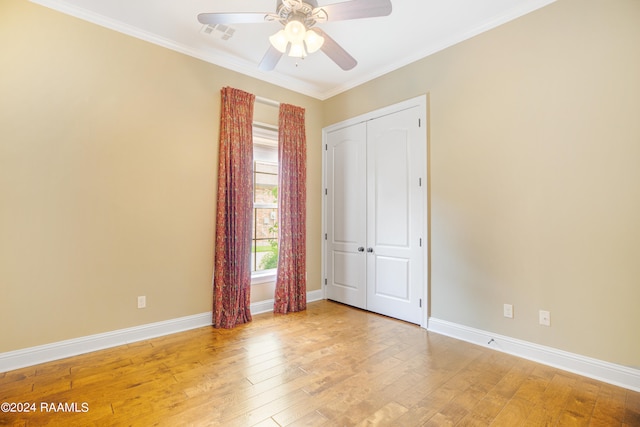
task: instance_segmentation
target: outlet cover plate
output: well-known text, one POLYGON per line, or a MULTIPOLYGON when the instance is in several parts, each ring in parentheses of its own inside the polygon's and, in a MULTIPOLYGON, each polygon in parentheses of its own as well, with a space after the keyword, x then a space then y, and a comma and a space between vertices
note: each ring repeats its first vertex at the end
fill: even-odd
POLYGON ((539 324, 545 326, 550 326, 550 311, 540 310, 539 313, 539 324))
POLYGON ((513 305, 511 304, 504 304, 503 307, 503 314, 505 318, 513 318, 513 305))

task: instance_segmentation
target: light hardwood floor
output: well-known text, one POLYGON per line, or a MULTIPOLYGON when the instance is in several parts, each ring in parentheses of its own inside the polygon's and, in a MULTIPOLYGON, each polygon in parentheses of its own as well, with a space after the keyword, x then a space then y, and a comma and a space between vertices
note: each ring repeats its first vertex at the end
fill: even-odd
POLYGON ((36 403, 36 411, 28 413, 0 413, 0 425, 39 426, 47 425, 80 426, 98 425, 117 426, 124 425, 323 426, 379 425, 392 426, 487 426, 542 426, 547 425, 640 426, 640 393, 634 392, 429 332, 416 326, 327 301, 310 303, 306 312, 284 315, 258 314, 252 323, 229 330, 203 328, 0 374, 0 402, 36 403), (80 412, 52 412, 51 403, 65 405, 80 412))

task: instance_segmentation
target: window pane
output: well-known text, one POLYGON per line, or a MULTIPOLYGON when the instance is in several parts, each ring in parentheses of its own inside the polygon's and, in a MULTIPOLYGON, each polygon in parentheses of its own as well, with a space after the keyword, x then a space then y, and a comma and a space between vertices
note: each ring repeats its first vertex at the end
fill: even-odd
POLYGON ((254 207, 251 261, 252 273, 258 273, 267 270, 277 269, 278 248, 277 233, 277 214, 278 180, 277 148, 275 143, 273 147, 254 146, 254 163, 253 168, 254 192, 254 207))
POLYGON ((277 239, 277 209, 273 208, 256 208, 254 210, 256 217, 254 224, 255 230, 255 239, 277 239))
POLYGON ((278 231, 277 226, 277 208, 254 208, 253 234, 254 238, 252 244, 252 271, 259 271, 277 268, 278 248, 277 235, 278 231))
POLYGON ((277 189, 278 179, 277 175, 273 175, 261 173, 255 173, 254 176, 255 181, 254 196, 254 203, 263 203, 272 204, 277 203, 277 189))
POLYGON ((257 266, 255 271, 260 271, 273 269, 277 268, 278 254, 278 244, 277 240, 273 239, 269 239, 265 241, 259 241, 257 248, 255 259, 257 266))

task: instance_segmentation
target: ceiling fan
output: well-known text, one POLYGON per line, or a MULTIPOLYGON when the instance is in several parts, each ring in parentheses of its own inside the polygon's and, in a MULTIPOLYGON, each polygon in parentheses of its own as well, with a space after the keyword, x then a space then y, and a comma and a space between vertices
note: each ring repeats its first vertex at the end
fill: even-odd
POLYGON ((231 24, 273 22, 280 22, 285 27, 269 38, 271 44, 260 63, 259 68, 266 71, 273 70, 284 53, 292 57, 303 58, 309 53, 321 50, 343 70, 349 70, 357 66, 357 61, 333 39, 315 25, 322 22, 385 16, 389 15, 392 10, 391 0, 351 0, 339 3, 330 4, 322 7, 317 7, 317 0, 278 0, 275 13, 264 12, 212 13, 202 13, 198 15, 198 21, 203 24, 213 25, 220 24, 231 24))

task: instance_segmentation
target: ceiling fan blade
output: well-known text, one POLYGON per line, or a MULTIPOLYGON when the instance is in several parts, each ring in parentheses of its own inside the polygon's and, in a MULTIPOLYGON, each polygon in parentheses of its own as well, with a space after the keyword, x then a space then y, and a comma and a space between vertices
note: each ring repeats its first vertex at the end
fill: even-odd
POLYGON ((220 24, 231 24, 254 23, 260 23, 265 22, 265 18, 269 13, 202 13, 198 15, 198 21, 203 24, 213 25, 220 24))
POLYGON ((322 9, 326 12, 328 21, 345 20, 384 16, 391 14, 392 10, 392 5, 390 0, 352 0, 346 2, 331 4, 317 9, 322 9))
POLYGON ((324 43, 320 49, 341 68, 346 71, 354 68, 357 64, 356 60, 334 40, 330 37, 322 30, 314 26, 313 31, 314 31, 324 38, 324 43))
POLYGON ((267 51, 261 61, 259 65, 259 69, 266 71, 272 71, 276 66, 283 54, 281 52, 271 45, 267 51))

